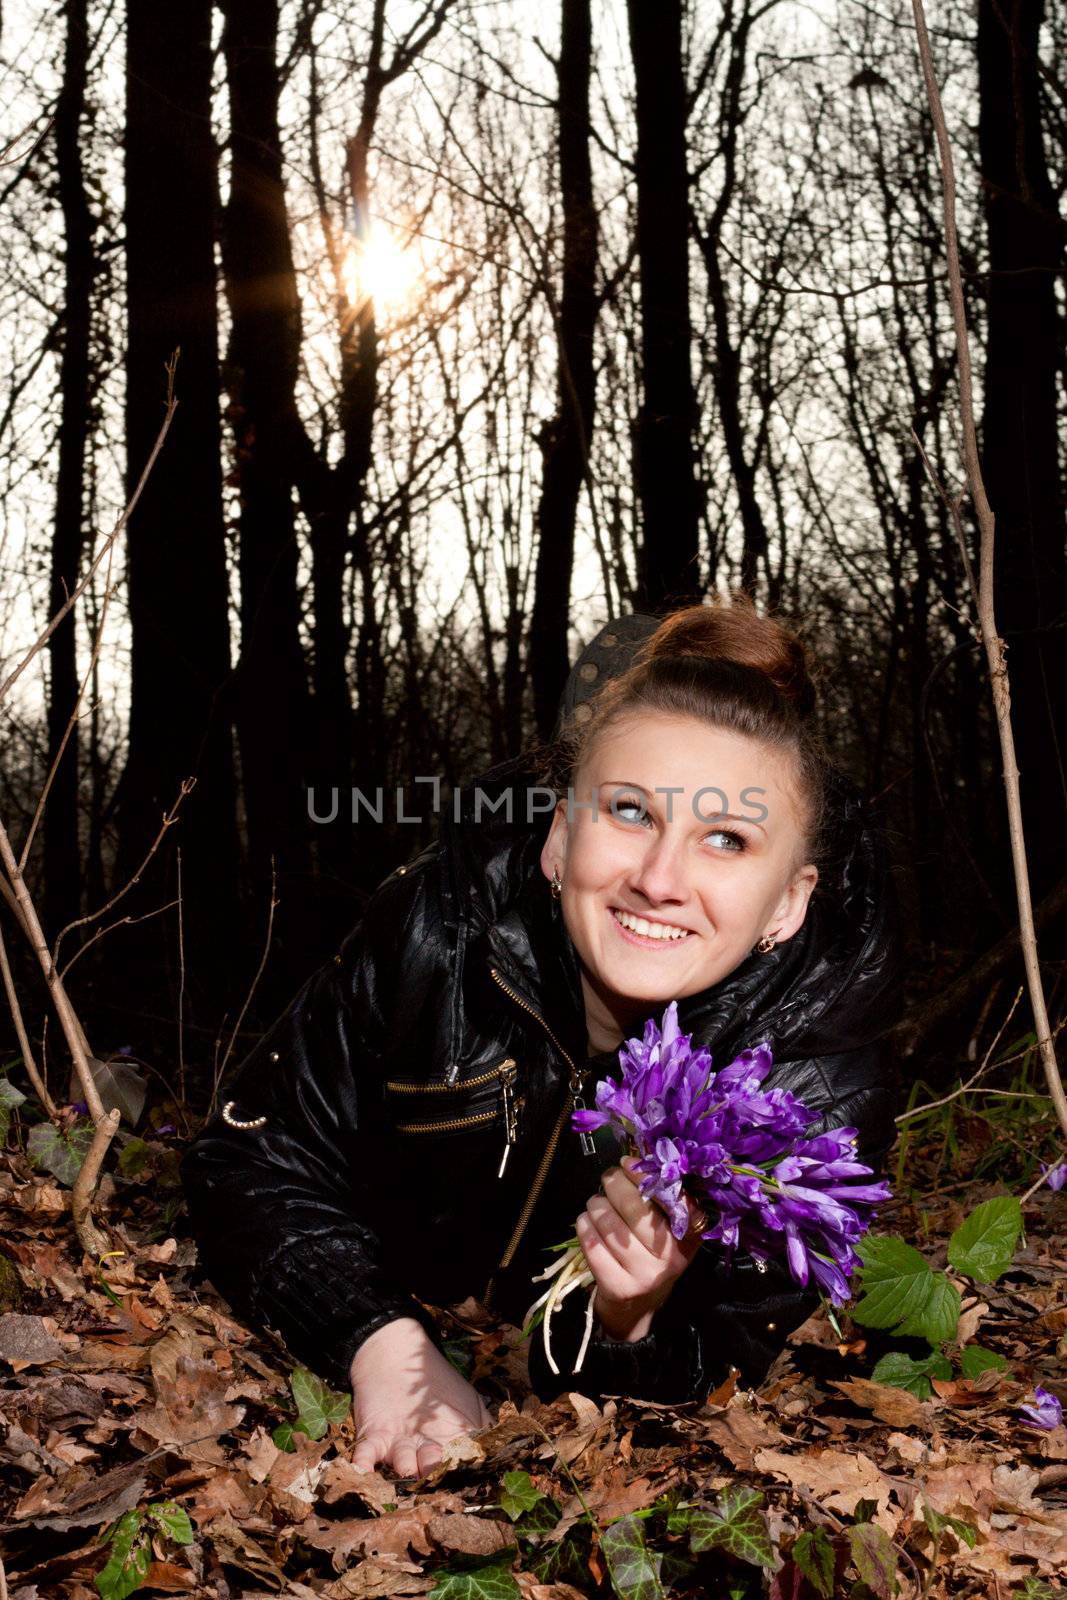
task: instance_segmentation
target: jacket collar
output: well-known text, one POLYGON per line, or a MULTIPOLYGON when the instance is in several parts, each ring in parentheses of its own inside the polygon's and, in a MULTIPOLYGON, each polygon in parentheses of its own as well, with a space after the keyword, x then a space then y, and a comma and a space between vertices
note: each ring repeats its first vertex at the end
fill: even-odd
MULTIPOLYGON (((845 1051, 876 1040, 894 1024, 899 1012, 900 946, 897 909, 888 855, 881 826, 849 777, 835 772, 829 782, 830 823, 825 861, 804 924, 795 936, 767 954, 752 953, 720 983, 678 1002, 681 1028, 721 1057, 767 1038, 777 1053, 794 1059, 845 1051)), ((463 962, 474 958, 491 965, 572 1050, 587 1055, 578 958, 543 875, 539 859, 551 814, 525 757, 496 766, 463 791, 458 808, 446 813, 441 842, 458 924, 454 1024, 458 1046, 463 962)))

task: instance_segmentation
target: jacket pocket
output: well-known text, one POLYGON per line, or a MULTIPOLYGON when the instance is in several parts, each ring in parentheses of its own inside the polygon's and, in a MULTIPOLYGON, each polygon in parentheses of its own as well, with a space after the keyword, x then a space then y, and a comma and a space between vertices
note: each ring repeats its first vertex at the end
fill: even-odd
POLYGON ((525 1100, 516 1094, 517 1062, 508 1056, 495 1067, 473 1077, 451 1083, 410 1080, 385 1080, 386 1095, 402 1103, 404 1120, 394 1123, 396 1133, 404 1135, 441 1134, 459 1132, 500 1121, 504 1122, 508 1144, 514 1143, 517 1134, 518 1114, 525 1100), (462 1109, 463 1096, 470 1097, 471 1110, 462 1109), (408 1112, 416 1114, 409 1121, 408 1112))

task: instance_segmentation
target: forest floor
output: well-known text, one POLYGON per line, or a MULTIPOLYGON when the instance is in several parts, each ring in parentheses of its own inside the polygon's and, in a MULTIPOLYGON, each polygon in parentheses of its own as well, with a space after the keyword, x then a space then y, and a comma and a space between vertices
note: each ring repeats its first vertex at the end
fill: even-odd
MULTIPOLYGON (((78 1250, 70 1223, 69 1191, 12 1152, 0 1157, 0 1241, 9 1261, 0 1328, 0 1600, 113 1600, 128 1593, 315 1596, 328 1600, 432 1594, 439 1600, 552 1600, 615 1592, 625 1600, 691 1595, 852 1596, 1055 1595, 1067 1563, 1067 1428, 1040 1432, 1021 1425, 1018 1408, 1039 1384, 1067 1399, 1062 1356, 1067 1319, 1067 1193, 1040 1188, 1026 1204, 1026 1236, 995 1286, 965 1290, 958 1344, 976 1339, 1006 1362, 973 1378, 935 1377, 914 1392, 870 1379, 887 1340, 844 1321, 839 1335, 820 1312, 799 1331, 755 1393, 726 1385, 702 1402, 669 1408, 620 1399, 598 1407, 577 1393, 545 1406, 529 1395, 517 1331, 488 1322, 473 1304, 441 1316, 450 1348, 485 1394, 498 1396, 497 1420, 416 1484, 352 1468, 353 1425, 347 1404, 294 1366, 280 1345, 248 1333, 195 1277, 195 1253, 174 1202, 176 1151, 165 1135, 144 1141, 140 1172, 105 1180, 104 1213, 116 1253, 96 1264, 78 1250)), ((908 1194, 883 1210, 878 1225, 920 1245, 933 1265, 944 1265, 947 1236, 977 1202, 1005 1189, 1000 1179, 975 1179, 976 1153, 957 1137, 952 1164, 936 1141, 907 1153, 908 1194)))

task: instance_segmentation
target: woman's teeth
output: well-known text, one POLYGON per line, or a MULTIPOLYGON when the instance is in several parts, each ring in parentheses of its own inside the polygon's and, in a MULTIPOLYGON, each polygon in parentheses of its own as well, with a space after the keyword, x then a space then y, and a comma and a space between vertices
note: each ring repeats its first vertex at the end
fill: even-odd
POLYGON ((660 939, 675 940, 687 937, 690 930, 663 923, 655 923, 616 909, 612 914, 621 925, 640 936, 660 939))

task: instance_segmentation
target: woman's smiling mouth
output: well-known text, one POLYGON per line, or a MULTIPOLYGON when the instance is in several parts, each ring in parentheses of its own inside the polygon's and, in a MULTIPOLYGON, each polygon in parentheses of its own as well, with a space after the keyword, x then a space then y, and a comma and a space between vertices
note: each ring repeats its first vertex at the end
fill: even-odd
POLYGON ((620 934, 630 942, 646 948, 659 948, 682 943, 692 934, 691 930, 666 922, 653 921, 629 912, 611 907, 611 914, 620 934))

